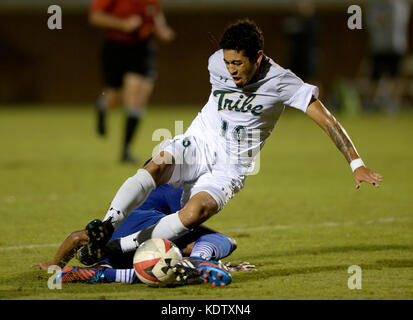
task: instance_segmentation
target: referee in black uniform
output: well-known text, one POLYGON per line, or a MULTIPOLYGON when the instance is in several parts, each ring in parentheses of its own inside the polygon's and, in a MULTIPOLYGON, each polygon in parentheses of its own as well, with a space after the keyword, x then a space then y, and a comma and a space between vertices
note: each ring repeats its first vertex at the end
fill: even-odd
POLYGON ((99 97, 97 105, 98 109, 98 123, 97 127, 99 135, 105 135, 106 131, 105 120, 107 111, 116 107, 122 102, 126 109, 126 119, 123 144, 121 156, 121 161, 134 163, 138 160, 130 153, 130 145, 144 112, 145 107, 153 90, 155 80, 157 75, 156 64, 156 44, 154 40, 155 36, 166 42, 173 40, 175 36, 174 32, 167 24, 161 6, 160 0, 94 0, 91 5, 89 19, 92 25, 104 29, 105 38, 102 49, 102 66, 104 85, 103 94, 99 97))

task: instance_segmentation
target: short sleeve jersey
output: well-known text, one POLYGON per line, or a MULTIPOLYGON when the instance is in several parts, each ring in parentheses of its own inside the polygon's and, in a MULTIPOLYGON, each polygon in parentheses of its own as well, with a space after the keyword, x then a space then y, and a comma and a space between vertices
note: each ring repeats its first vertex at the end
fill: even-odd
POLYGON ((285 107, 289 106, 305 112, 310 102, 312 97, 318 98, 318 88, 304 82, 292 72, 279 66, 269 58, 264 56, 259 68, 257 80, 241 88, 237 87, 224 63, 223 51, 222 49, 215 52, 209 59, 208 68, 210 75, 210 82, 212 87, 208 102, 194 120, 188 130, 188 133, 199 134, 213 144, 218 145, 230 156, 236 156, 244 165, 251 165, 267 139, 271 134, 285 107))
POLYGON ((121 42, 132 43, 138 41, 143 41, 148 39, 153 33, 155 29, 155 24, 154 20, 156 16, 162 12, 161 0, 94 0, 91 4, 90 10, 93 12, 102 11, 120 18, 127 18, 131 16, 137 15, 142 18, 142 24, 136 32, 126 33, 118 30, 110 29, 105 30, 105 36, 110 39, 121 42))

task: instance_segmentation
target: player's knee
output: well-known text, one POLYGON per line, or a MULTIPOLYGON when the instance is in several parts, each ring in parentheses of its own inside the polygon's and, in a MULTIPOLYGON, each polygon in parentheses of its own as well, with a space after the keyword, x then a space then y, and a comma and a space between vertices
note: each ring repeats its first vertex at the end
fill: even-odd
POLYGON ((145 163, 144 169, 148 171, 152 176, 154 180, 157 185, 168 183, 172 175, 174 168, 175 161, 172 155, 167 152, 160 152, 157 156, 153 157, 146 165, 145 163))
POLYGON ((207 209, 197 209, 199 210, 192 209, 189 209, 185 210, 180 210, 179 214, 181 221, 185 227, 191 229, 199 225, 209 219, 214 213, 213 213, 207 209))
POLYGON ((192 198, 187 204, 179 213, 182 222, 186 227, 191 228, 195 227, 199 225, 207 220, 212 216, 217 213, 217 209, 218 207, 216 201, 212 197, 208 197, 200 196, 196 195, 196 196, 192 198))
POLYGON ((215 208, 208 205, 204 205, 201 210, 198 212, 199 220, 201 223, 207 220, 215 214, 218 212, 214 209, 215 208))
POLYGON ((193 247, 195 242, 192 242, 188 244, 182 249, 182 255, 185 257, 189 257, 191 255, 193 247))

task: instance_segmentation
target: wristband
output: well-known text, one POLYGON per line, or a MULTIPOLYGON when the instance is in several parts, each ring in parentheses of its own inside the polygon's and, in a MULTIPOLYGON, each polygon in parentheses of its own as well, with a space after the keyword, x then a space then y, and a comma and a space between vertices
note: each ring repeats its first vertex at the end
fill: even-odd
POLYGON ((365 166, 361 158, 356 158, 358 159, 353 160, 350 162, 350 166, 353 172, 358 168, 362 166, 365 166))

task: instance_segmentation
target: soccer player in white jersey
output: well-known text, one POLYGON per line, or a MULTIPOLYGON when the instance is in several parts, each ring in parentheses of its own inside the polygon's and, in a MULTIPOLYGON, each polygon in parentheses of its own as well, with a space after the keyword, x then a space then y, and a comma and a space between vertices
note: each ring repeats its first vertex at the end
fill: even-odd
MULTIPOLYGON (((125 252, 135 250, 141 243, 149 238, 166 238, 172 241, 202 223, 221 210, 225 205, 243 186, 246 178, 252 169, 257 155, 272 132, 285 107, 289 106, 302 111, 326 132, 344 156, 354 173, 356 188, 363 182, 373 184, 376 188, 382 179, 381 175, 366 167, 346 131, 318 99, 318 90, 315 86, 305 83, 292 72, 281 67, 263 53, 263 34, 255 23, 249 20, 240 20, 226 29, 220 42, 221 49, 210 56, 208 66, 212 88, 208 101, 184 134, 162 144, 159 154, 133 176, 127 179, 117 192, 102 223, 115 228, 128 216, 132 209, 140 205, 157 185, 167 183, 175 187, 183 187, 182 209, 175 213, 167 216, 154 225, 131 236, 118 243, 118 250, 125 252)), ((91 235, 90 241, 95 241, 91 235)))

